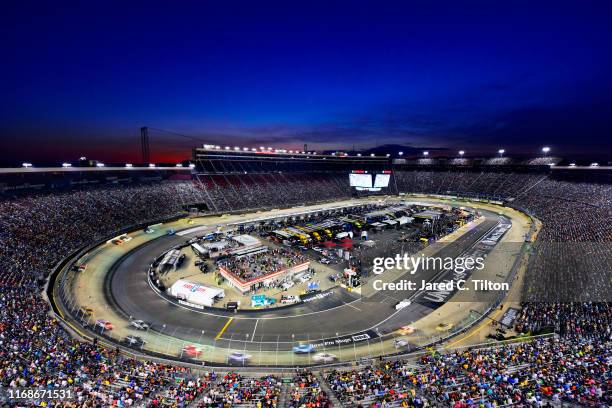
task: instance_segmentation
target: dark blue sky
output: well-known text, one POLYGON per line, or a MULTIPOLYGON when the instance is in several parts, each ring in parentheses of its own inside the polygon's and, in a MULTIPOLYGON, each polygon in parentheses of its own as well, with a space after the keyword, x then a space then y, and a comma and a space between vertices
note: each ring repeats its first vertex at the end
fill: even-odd
MULTIPOLYGON (((612 76, 612 3, 531 2, 509 6, 486 2, 414 2, 321 3, 203 2, 170 6, 128 2, 78 2, 58 8, 54 2, 17 2, 4 6, 0 19, 2 62, 0 66, 0 130, 2 151, 19 160, 68 160, 83 154, 105 160, 136 160, 139 156, 138 128, 144 125, 180 132, 219 144, 298 147, 307 142, 312 148, 365 148, 387 143, 466 150, 474 154, 493 152, 502 146, 510 153, 535 154, 544 143, 564 157, 607 156, 612 150, 612 76)), ((193 141, 152 132, 152 152, 155 160, 187 156, 193 141)))

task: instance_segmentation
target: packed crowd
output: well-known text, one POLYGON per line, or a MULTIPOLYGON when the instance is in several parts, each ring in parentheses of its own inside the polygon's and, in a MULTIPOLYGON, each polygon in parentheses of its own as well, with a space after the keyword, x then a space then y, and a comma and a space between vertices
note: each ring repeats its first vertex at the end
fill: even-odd
POLYGON ((544 173, 511 173, 488 171, 466 171, 398 171, 395 175, 400 191, 406 191, 464 196, 474 196, 506 200, 509 204, 538 218, 543 226, 534 245, 530 249, 530 264, 526 278, 524 299, 537 302, 611 301, 609 275, 612 259, 612 225, 609 221, 612 211, 612 188, 611 184, 563 181, 555 179, 544 173))
POLYGON ((43 193, 0 199, 0 266, 4 274, 25 271, 42 279, 48 272, 50 268, 73 251, 86 244, 107 236, 111 233, 127 227, 175 215, 181 211, 183 203, 196 202, 201 198, 201 192, 190 182, 169 182, 165 183, 102 186, 86 189, 78 189, 51 194, 43 193))
POLYGON ((322 390, 319 380, 313 372, 307 371, 299 371, 294 377, 291 385, 290 400, 288 404, 287 404, 289 408, 332 408, 332 403, 330 398, 326 392, 322 390))
MULTIPOLYGON (((0 201, 0 385, 5 386, 74 387, 78 406, 129 406, 139 404, 158 406, 184 406, 191 403, 208 408, 256 400, 253 405, 274 406, 280 393, 276 378, 245 379, 236 374, 216 379, 214 374, 196 375, 180 367, 130 359, 98 345, 76 341, 48 313, 49 309, 40 292, 51 267, 80 247, 125 227, 176 215, 187 205, 198 202, 223 203, 224 210, 291 204, 349 197, 346 176, 312 178, 295 175, 249 175, 250 180, 259 180, 248 186, 245 178, 221 186, 220 175, 209 182, 171 182, 93 187, 50 194, 38 193, 5 198, 0 201), (214 199, 213 189, 222 195, 214 199)), ((332 372, 327 378, 334 392, 344 401, 355 405, 394 401, 405 406, 455 406, 536 405, 544 401, 563 401, 604 407, 612 403, 608 394, 611 314, 607 303, 584 303, 565 304, 551 301, 546 304, 525 303, 516 330, 526 333, 538 333, 552 328, 561 337, 506 347, 428 356, 414 366, 401 361, 346 373, 332 372)), ((610 185, 562 182, 537 173, 398 172, 397 180, 401 191, 477 193, 514 199, 512 205, 525 209, 543 221, 544 227, 533 250, 537 263, 530 265, 531 288, 539 295, 554 292, 534 282, 566 282, 555 295, 565 295, 573 283, 594 300, 607 301, 609 282, 609 243, 612 237, 611 215, 612 197, 610 185), (571 271, 552 259, 572 246, 582 256, 571 271)), ((326 397, 317 390, 292 400, 297 406, 329 406, 326 397)), ((260 274, 271 268, 266 262, 256 267, 260 274)), ((313 378, 309 378, 309 389, 318 389, 313 378)), ((300 261, 289 256, 290 262, 300 261)))
POLYGON ((539 334, 549 332, 558 333, 564 337, 604 341, 612 339, 612 309, 607 302, 576 302, 572 303, 525 303, 517 320, 516 329, 518 333, 533 334, 539 334))
POLYGON ((563 337, 542 339, 500 347, 471 350, 459 350, 446 354, 430 353, 415 361, 389 361, 377 365, 349 371, 332 371, 326 376, 331 388, 345 405, 360 407, 398 406, 413 407, 490 407, 557 406, 562 402, 579 405, 607 407, 612 401, 608 393, 609 356, 612 349, 609 341, 589 341, 583 337, 579 340, 563 337))
POLYGON ((231 257, 217 261, 218 265, 222 267, 243 281, 247 281, 261 277, 273 274, 283 269, 290 268, 308 261, 308 258, 298 251, 288 248, 278 248, 250 255, 231 257))
POLYGON ((278 401, 281 391, 281 382, 276 376, 269 375, 259 378, 247 378, 240 374, 233 372, 226 374, 198 400, 196 402, 198 408, 220 408, 240 406, 265 408, 277 406, 278 401))
POLYGON ((351 198, 351 189, 347 182, 348 175, 340 173, 279 173, 253 174, 197 175, 197 184, 205 194, 211 210, 218 212, 265 208, 275 208, 333 200, 346 199, 351 198))

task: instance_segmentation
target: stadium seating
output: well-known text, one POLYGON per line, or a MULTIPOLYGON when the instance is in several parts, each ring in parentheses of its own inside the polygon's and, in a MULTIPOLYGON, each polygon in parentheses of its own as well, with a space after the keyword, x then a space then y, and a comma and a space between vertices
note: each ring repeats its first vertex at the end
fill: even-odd
MULTIPOLYGON (((485 350, 465 350, 442 355, 429 355, 418 361, 395 361, 345 372, 333 371, 324 375, 338 399, 349 406, 379 406, 385 401, 393 406, 529 406, 562 401, 577 405, 609 406, 612 402, 607 394, 612 316, 606 297, 609 283, 609 243, 612 239, 612 190, 609 184, 561 181, 542 173, 498 172, 494 170, 481 172, 418 170, 399 170, 395 175, 399 191, 498 198, 539 218, 544 226, 533 248, 533 259, 528 268, 524 308, 517 322, 517 330, 526 333, 557 332, 556 338, 485 350), (559 259, 569 246, 586 257, 569 271, 559 259), (572 288, 582 287, 582 294, 572 292, 572 288), (587 260, 588 253, 599 255, 587 260), (589 298, 601 301, 590 304, 589 298)), ((184 181, 109 185, 52 192, 21 193, 0 198, 0 385, 6 387, 25 386, 58 387, 75 386, 78 406, 146 405, 153 406, 276 406, 282 393, 277 377, 248 378, 236 373, 224 375, 194 373, 180 367, 124 358, 117 351, 74 340, 48 312, 48 306, 39 293, 52 267, 79 247, 129 226, 176 215, 188 204, 206 203, 211 212, 277 207, 351 197, 345 174, 269 173, 199 176, 194 182, 184 181)), ((329 406, 329 397, 321 392, 316 376, 302 373, 295 378, 285 406, 329 406)))

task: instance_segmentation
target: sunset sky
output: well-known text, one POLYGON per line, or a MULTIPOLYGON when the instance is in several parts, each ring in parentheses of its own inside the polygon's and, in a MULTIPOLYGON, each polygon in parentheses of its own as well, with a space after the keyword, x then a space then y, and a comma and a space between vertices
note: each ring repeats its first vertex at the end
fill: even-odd
POLYGON ((5 3, 0 18, 2 62, 0 66, 0 146, 5 160, 64 161, 83 155, 108 161, 139 160, 139 127, 144 126, 177 132, 193 139, 151 130, 151 148, 154 161, 180 160, 189 156, 192 145, 201 143, 298 148, 307 142, 312 149, 366 148, 389 143, 426 148, 464 149, 469 154, 492 154, 502 147, 510 154, 536 155, 543 145, 550 145, 554 154, 569 158, 595 157, 611 159, 612 145, 612 2, 532 2, 518 3, 474 2, 225 2, 167 3, 160 7, 151 2, 24 2, 5 3))

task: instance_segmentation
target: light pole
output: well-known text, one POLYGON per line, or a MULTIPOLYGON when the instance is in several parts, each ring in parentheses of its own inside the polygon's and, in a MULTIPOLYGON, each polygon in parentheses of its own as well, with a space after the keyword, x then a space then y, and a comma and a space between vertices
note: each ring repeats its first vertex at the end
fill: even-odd
POLYGON ((259 360, 258 360, 260 365, 261 365, 262 355, 262 351, 263 337, 265 336, 261 335, 259 345, 259 360))
POLYGON ((498 153, 500 156, 501 157, 503 157, 504 152, 505 154, 505 149, 500 149, 499 148, 498 153))
POLYGON ((546 146, 542 148, 542 152, 544 153, 544 156, 548 156, 547 155, 550 151, 550 147, 546 146))
POLYGON ((378 326, 376 329, 375 329, 379 338, 380 342, 381 352, 381 356, 384 355, 384 351, 382 337, 380 333, 378 326))
POLYGON ((199 338, 198 344, 201 344, 202 338, 205 332, 205 330, 201 330, 201 334, 199 338))
POLYGON ((277 335, 276 348, 276 356, 275 354, 276 365, 278 365, 278 355, 279 341, 280 335, 277 335))
POLYGON ((247 332, 245 335, 245 339, 243 351, 243 365, 246 365, 246 357, 245 359, 246 353, 246 347, 249 335, 247 332))

